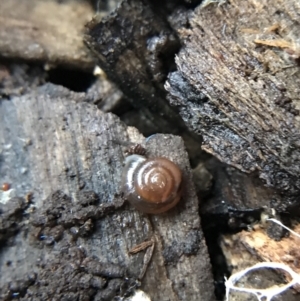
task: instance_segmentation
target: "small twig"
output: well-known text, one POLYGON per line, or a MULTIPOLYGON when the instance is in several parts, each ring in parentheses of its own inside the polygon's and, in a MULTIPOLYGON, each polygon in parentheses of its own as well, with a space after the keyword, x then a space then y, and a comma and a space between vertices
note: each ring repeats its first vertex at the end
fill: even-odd
POLYGON ((292 44, 291 43, 287 41, 282 39, 270 40, 263 40, 257 39, 253 41, 257 44, 261 44, 262 45, 275 47, 282 48, 292 48, 292 44))
POLYGON ((147 249, 143 261, 143 266, 139 275, 138 280, 141 280, 144 276, 148 267, 150 261, 152 257, 155 245, 155 240, 153 236, 151 239, 151 240, 144 242, 132 248, 129 252, 131 254, 135 254, 144 250, 147 249))
POLYGON ((130 250, 129 249, 129 254, 135 254, 144 250, 150 246, 152 246, 154 242, 153 242, 152 238, 151 240, 143 242, 135 246, 130 250))

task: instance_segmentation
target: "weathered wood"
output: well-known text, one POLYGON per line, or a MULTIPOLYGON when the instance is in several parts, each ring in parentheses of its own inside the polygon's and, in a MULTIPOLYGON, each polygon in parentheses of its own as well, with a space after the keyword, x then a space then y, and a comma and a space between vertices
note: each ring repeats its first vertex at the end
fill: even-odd
POLYGON ((299 50, 296 42, 299 38, 300 29, 297 16, 300 12, 299 2, 295 0, 283 1, 266 1, 221 1, 223 4, 212 3, 203 8, 199 7, 192 13, 175 15, 173 22, 177 28, 180 40, 183 46, 176 58, 177 72, 170 74, 169 79, 165 86, 169 93, 169 101, 179 108, 181 116, 189 128, 204 138, 203 149, 217 157, 223 162, 230 164, 242 171, 250 173, 255 172, 269 185, 279 190, 285 197, 290 196, 289 202, 298 204, 298 197, 300 189, 300 124, 299 111, 300 107, 299 96, 299 50))
MULTIPOLYGON (((299 251, 298 253, 299 238, 292 235, 284 238, 280 241, 275 241, 269 238, 266 233, 264 228, 257 225, 253 231, 243 231, 234 235, 223 235, 221 238, 221 244, 223 252, 226 257, 228 264, 231 268, 232 273, 235 273, 262 261, 273 262, 279 262, 289 266, 297 273, 299 270, 299 251)), ((262 269, 245 275, 239 282, 239 286, 250 288, 268 288, 277 285, 282 285, 285 280, 290 281, 290 278, 280 270, 276 271, 274 270, 262 269)), ((246 300, 257 300, 256 296, 252 296, 248 294, 231 291, 229 300, 233 301, 246 300)), ((299 300, 299 294, 295 294, 292 288, 278 296, 276 296, 276 300, 293 301, 299 300)), ((294 229, 294 231, 299 232, 299 224, 294 229)), ((274 223, 270 222, 270 226, 274 227, 274 223)))
MULTIPOLYGON (((1 244, 0 267, 1 296, 9 300, 14 296, 22 296, 21 300, 59 299, 63 296, 80 300, 112 300, 114 296, 123 294, 136 283, 144 267, 146 250, 133 255, 128 254, 132 248, 149 239, 154 239, 155 245, 153 256, 141 282, 143 288, 154 300, 214 300, 213 284, 209 259, 201 228, 198 210, 198 202, 194 188, 187 155, 181 138, 168 135, 155 135, 145 141, 135 128, 126 127, 115 115, 103 113, 84 101, 85 94, 71 92, 64 88, 48 84, 23 97, 15 97, 0 102, 0 128, 1 158, 0 173, 6 176, 2 179, 10 183, 16 195, 24 196, 29 192, 33 193, 32 206, 24 212, 24 202, 15 202, 15 211, 23 211, 23 218, 15 232, 4 238, 8 244, 1 244), (124 157, 124 142, 142 142, 146 147, 148 156, 166 156, 179 165, 184 175, 184 197, 177 207, 167 213, 156 216, 146 216, 124 203, 120 189, 120 179, 124 157)), ((8 214, 0 214, 0 225, 7 225, 8 214)))
POLYGON ((68 1, 67 3, 56 1, 45 1, 33 0, 21 2, 17 0, 8 1, 0 0, 0 56, 5 58, 20 59, 30 61, 47 63, 51 66, 61 65, 83 69, 92 69, 95 65, 93 57, 83 43, 82 38, 84 26, 92 17, 94 13, 92 7, 88 2, 78 1, 68 1))

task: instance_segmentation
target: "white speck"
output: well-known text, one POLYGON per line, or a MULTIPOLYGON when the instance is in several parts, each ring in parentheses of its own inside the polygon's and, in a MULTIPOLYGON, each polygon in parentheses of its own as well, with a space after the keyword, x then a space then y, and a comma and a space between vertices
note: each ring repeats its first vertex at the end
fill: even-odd
POLYGON ((105 76, 105 72, 98 66, 95 66, 93 73, 94 76, 103 76, 101 77, 105 76))
POLYGON ((128 301, 151 301, 150 297, 144 292, 140 290, 136 290, 138 291, 135 291, 134 295, 127 299, 125 300, 128 301))
POLYGON ((200 7, 201 9, 209 5, 214 3, 218 3, 218 6, 220 6, 226 3, 227 0, 205 0, 201 3, 200 7))
POLYGON ((24 167, 23 166, 20 170, 21 174, 25 174, 26 173, 28 169, 24 167))
POLYGON ((5 204, 11 199, 11 198, 16 196, 16 193, 14 189, 11 189, 7 191, 0 191, 0 203, 5 204))

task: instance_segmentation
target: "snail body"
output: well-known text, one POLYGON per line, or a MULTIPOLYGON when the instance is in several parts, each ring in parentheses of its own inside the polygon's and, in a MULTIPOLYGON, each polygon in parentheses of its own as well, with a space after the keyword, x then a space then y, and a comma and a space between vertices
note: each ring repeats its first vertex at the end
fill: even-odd
POLYGON ((147 158, 141 155, 133 154, 126 158, 125 162, 125 166, 122 177, 122 185, 125 198, 135 207, 142 212, 155 214, 164 212, 172 208, 179 202, 181 195, 182 172, 175 163, 166 158, 161 157, 151 158, 147 158))

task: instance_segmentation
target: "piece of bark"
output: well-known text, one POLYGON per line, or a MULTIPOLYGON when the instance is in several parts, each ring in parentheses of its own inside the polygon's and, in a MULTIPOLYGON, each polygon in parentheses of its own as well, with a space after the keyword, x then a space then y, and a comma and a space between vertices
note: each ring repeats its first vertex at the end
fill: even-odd
POLYGON ((93 17, 93 10, 91 6, 88 2, 78 1, 58 2, 60 1, 45 1, 33 0, 21 2, 17 0, 8 1, 0 0, 0 56, 5 58, 18 59, 37 62, 47 63, 51 66, 61 65, 69 67, 87 70, 92 70, 95 64, 92 56, 83 43, 82 38, 85 24, 93 17))
POLYGON ((9 101, 3 100, 0 105, 0 122, 1 160, 0 171, 17 195, 24 196, 28 191, 33 193, 33 205, 23 213, 22 227, 10 237, 9 244, 1 246, 1 273, 0 277, 2 297, 8 299, 19 296, 21 300, 35 300, 66 297, 85 300, 94 296, 94 300, 110 300, 136 286, 144 263, 146 250, 130 256, 129 251, 137 245, 152 238, 156 241, 153 256, 142 280, 142 287, 154 300, 214 300, 213 285, 210 263, 200 224, 197 199, 194 188, 187 155, 181 137, 166 135, 156 135, 145 141, 135 128, 127 127, 114 115, 101 113, 95 106, 83 102, 85 94, 71 92, 64 88, 49 84, 21 97, 12 97, 9 101), (148 156, 166 156, 179 165, 184 175, 184 197, 177 207, 163 215, 149 216, 141 213, 124 203, 120 189, 120 182, 125 150, 123 145, 130 142, 145 144, 148 156))
MULTIPOLYGON (((269 238, 264 229, 257 226, 255 230, 248 232, 244 231, 233 235, 223 235, 220 240, 223 252, 226 258, 228 266, 231 270, 232 273, 236 273, 252 266, 261 261, 282 263, 291 267, 295 272, 299 272, 299 251, 298 253, 299 238, 292 235, 284 238, 280 241, 275 241, 269 238)), ((289 276, 279 269, 278 271, 265 269, 261 269, 246 275, 238 282, 238 286, 249 288, 266 288, 285 283, 285 280, 290 281, 289 276)), ((294 301, 299 300, 299 294, 297 294, 291 289, 276 297, 276 300, 294 301)), ((248 300, 257 300, 257 297, 249 294, 236 292, 233 289, 230 294, 230 300, 245 300, 246 296, 248 300)), ((292 230, 299 232, 299 225, 292 230)))
POLYGON ((300 189, 300 157, 299 82, 299 51, 297 44, 300 30, 296 15, 300 13, 299 1, 292 0, 288 1, 265 1, 258 3, 254 1, 236 1, 224 2, 220 5, 212 3, 203 8, 199 7, 191 14, 174 14, 173 22, 177 27, 180 40, 184 45, 175 59, 179 71, 171 74, 165 86, 169 93, 170 103, 178 107, 181 115, 187 126, 196 133, 203 136, 204 141, 202 148, 222 161, 248 173, 255 172, 269 185, 277 189, 286 196, 291 196, 290 202, 299 204, 298 197, 300 189), (179 26, 186 23, 187 15, 189 19, 189 26, 179 26))

